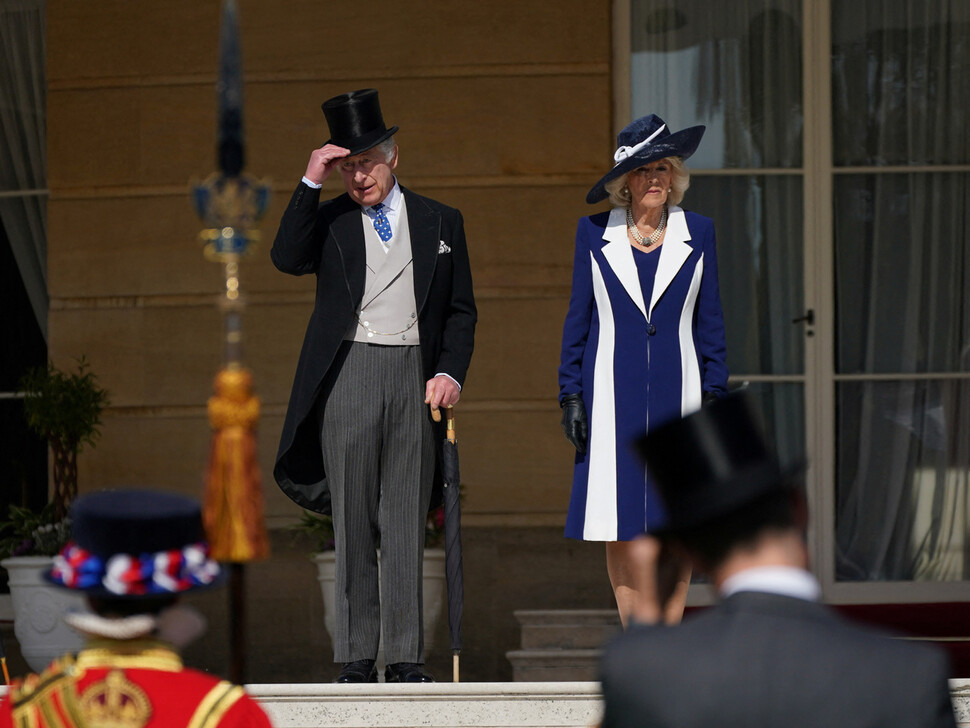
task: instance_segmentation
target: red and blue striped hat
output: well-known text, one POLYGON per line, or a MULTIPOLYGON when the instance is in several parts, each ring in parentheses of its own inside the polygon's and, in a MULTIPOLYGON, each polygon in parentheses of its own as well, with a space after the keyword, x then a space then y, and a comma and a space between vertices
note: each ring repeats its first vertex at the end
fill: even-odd
POLYGON ((103 491, 79 497, 72 506, 72 539, 55 558, 53 566, 45 575, 47 580, 57 585, 93 596, 117 598, 150 598, 184 593, 217 585, 224 579, 224 571, 210 556, 204 533, 200 505, 192 499, 170 493, 133 489, 103 491))

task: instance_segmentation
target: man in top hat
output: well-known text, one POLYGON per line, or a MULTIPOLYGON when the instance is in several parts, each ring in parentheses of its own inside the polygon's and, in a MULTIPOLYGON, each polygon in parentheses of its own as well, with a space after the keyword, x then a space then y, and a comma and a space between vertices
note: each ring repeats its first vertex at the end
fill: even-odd
MULTIPOLYGON (((949 664, 943 653, 924 645, 900 640, 847 621, 818 602, 821 588, 809 571, 805 539, 807 512, 801 488, 801 468, 783 469, 768 448, 753 402, 745 395, 731 395, 690 416, 657 429, 640 442, 640 449, 668 507, 669 521, 660 538, 664 547, 684 552, 717 588, 721 602, 675 627, 636 625, 607 646, 600 666, 605 707, 603 727, 780 726, 787 728, 826 726, 955 726, 947 682, 949 664)), ((644 537, 645 577, 654 578, 661 546, 653 537, 644 537)), ((661 604, 644 604, 641 612, 645 621, 656 622, 661 604)))
POLYGON ((85 594, 92 612, 67 615, 68 623, 89 638, 77 657, 66 656, 54 661, 44 672, 14 684, 0 706, 0 726, 31 726, 37 728, 68 728, 72 726, 121 726, 139 728, 191 726, 199 728, 268 728, 271 724, 263 711, 240 687, 183 666, 175 646, 189 641, 203 630, 202 617, 174 605, 181 594, 214 586, 224 579, 219 565, 210 559, 204 537, 200 506, 193 500, 169 493, 118 489, 79 497, 72 508, 72 539, 56 558, 46 577, 53 584, 85 594))
POLYGON ((337 682, 377 682, 376 659, 382 626, 386 682, 432 682, 423 666, 422 601, 422 561, 425 522, 434 483, 440 483, 436 454, 444 435, 432 422, 429 409, 457 404, 472 352, 477 314, 461 212, 403 188, 394 175, 399 153, 393 137, 398 127, 386 128, 375 89, 364 89, 335 97, 322 104, 331 139, 311 153, 307 169, 285 212, 271 252, 273 263, 284 273, 316 275, 316 304, 307 327, 273 473, 283 492, 304 508, 333 515, 336 559, 335 661, 343 664, 337 682), (320 203, 320 188, 335 170, 340 175, 346 193, 320 203), (378 573, 377 548, 381 548, 381 567, 378 573))

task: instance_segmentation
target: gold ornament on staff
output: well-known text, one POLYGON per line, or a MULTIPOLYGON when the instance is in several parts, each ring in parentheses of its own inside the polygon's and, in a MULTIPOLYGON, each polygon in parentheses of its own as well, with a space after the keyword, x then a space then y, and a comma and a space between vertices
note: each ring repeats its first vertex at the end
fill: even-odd
POLYGON ((193 189, 196 211, 206 227, 199 233, 206 259, 223 265, 226 289, 220 299, 224 320, 224 365, 214 380, 215 395, 208 400, 208 415, 213 432, 205 484, 203 516, 213 558, 235 564, 268 558, 269 548, 265 525, 261 477, 257 459, 256 432, 260 409, 259 399, 252 393, 253 374, 242 364, 242 322, 243 300, 240 282, 240 262, 260 235, 255 226, 267 207, 270 185, 242 173, 244 158, 242 111, 242 77, 235 1, 225 0, 220 42, 220 71, 217 87, 219 117, 217 147, 219 170, 193 189))

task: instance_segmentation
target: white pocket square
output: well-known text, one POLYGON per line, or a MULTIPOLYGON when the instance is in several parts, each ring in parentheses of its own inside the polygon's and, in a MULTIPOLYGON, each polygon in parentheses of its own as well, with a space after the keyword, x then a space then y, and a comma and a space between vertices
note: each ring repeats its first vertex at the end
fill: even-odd
POLYGON ((445 254, 451 252, 451 247, 443 241, 439 241, 438 254, 445 254))

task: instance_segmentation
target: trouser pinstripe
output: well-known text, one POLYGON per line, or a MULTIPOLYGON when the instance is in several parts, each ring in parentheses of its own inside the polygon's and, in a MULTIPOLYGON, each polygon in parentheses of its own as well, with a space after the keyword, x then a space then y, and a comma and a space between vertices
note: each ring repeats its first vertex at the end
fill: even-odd
POLYGON ((435 453, 432 431, 425 403, 420 348, 416 346, 385 346, 354 342, 343 343, 321 397, 320 426, 322 451, 332 499, 336 563, 334 661, 339 662, 376 658, 382 625, 385 662, 423 662, 422 595, 422 568, 425 524, 434 473, 435 453), (376 549, 381 548, 381 567, 378 571, 376 549))

